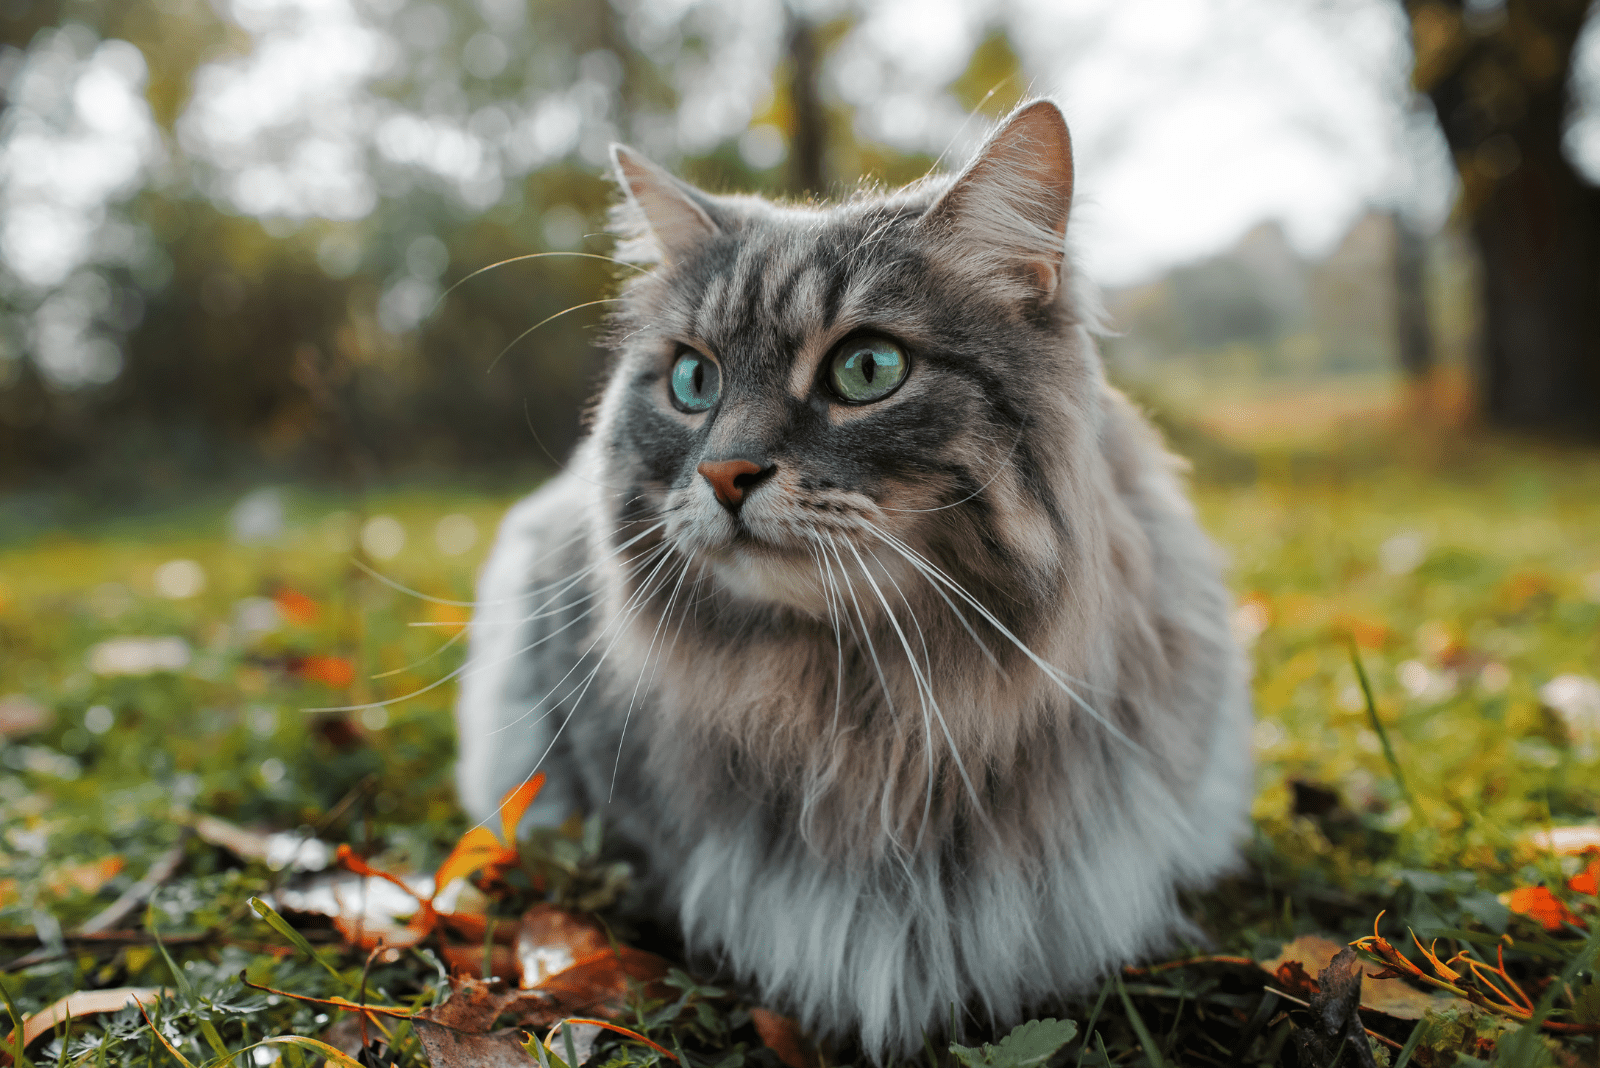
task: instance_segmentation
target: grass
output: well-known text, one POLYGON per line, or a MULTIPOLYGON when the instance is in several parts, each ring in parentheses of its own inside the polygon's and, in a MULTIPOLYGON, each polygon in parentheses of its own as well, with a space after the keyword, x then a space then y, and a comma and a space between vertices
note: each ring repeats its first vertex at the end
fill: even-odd
MULTIPOLYGON (((467 827, 452 798, 449 684, 376 714, 305 712, 424 688, 459 661, 459 646, 438 650, 465 612, 400 593, 351 565, 351 550, 370 516, 393 516, 407 537, 381 572, 436 597, 464 600, 503 500, 431 490, 372 496, 361 509, 309 492, 286 492, 282 534, 253 545, 233 539, 222 507, 50 534, 0 548, 0 952, 5 993, 23 1015, 74 991, 126 985, 172 988, 147 1021, 136 1009, 90 1018, 28 1048, 35 1064, 207 1063, 272 1035, 321 1036, 332 1024, 325 1007, 250 989, 239 978, 302 996, 350 995, 359 985, 400 1005, 430 1005, 445 992, 437 961, 425 947, 371 966, 314 917, 290 916, 328 968, 306 957, 248 904, 291 878, 262 860, 245 861, 187 831, 196 813, 349 843, 390 871, 431 870, 467 827), (117 923, 118 941, 72 935, 167 855, 177 862, 148 904, 117 923), (179 638, 159 648, 182 666, 143 674, 107 673, 152 649, 102 645, 127 636, 179 638), (443 515, 467 515, 480 535, 468 551, 447 555, 435 535, 443 515)), ((1503 947, 1505 975, 1569 1025, 1600 1024, 1600 990, 1578 926, 1547 928, 1508 909, 1509 892, 1547 885, 1594 927, 1594 909, 1564 887, 1581 862, 1535 849, 1531 831, 1595 820, 1600 803, 1600 739, 1546 706, 1539 691, 1557 676, 1600 673, 1600 456, 1446 433, 1384 430, 1338 446, 1222 447, 1226 462, 1202 464, 1195 493, 1206 524, 1229 552, 1240 634, 1254 645, 1259 792, 1246 872, 1189 905, 1213 941, 1201 963, 1128 973, 1084 1004, 1062 1007, 1082 1026, 1049 1064, 1313 1064, 1293 1035, 1316 1024, 1279 982, 1241 959, 1268 960, 1295 937, 1314 933, 1342 942, 1370 933, 1381 910, 1384 934, 1430 975, 1427 959, 1402 944, 1407 926, 1489 961, 1503 947), (1371 679, 1369 704, 1351 651, 1371 679)), ((1516 1019, 1461 1007, 1412 1022, 1366 1013, 1383 1061, 1410 1041, 1409 1064, 1593 1064, 1594 1035, 1523 1033, 1516 1019)), ((632 1019, 691 1067, 777 1062, 758 1042, 746 1006, 690 987, 673 1001, 634 1004, 632 1019)), ((653 1064, 664 1055, 617 1038, 595 1062, 653 1064)), ((405 1024, 389 1052, 401 1066, 427 1063, 405 1024)), ((300 1048, 275 1046, 244 1055, 256 1063, 312 1061, 300 1048)), ((529 899, 527 891, 497 905, 509 921, 529 899)), ((369 546, 380 548, 383 524, 367 524, 369 546)))

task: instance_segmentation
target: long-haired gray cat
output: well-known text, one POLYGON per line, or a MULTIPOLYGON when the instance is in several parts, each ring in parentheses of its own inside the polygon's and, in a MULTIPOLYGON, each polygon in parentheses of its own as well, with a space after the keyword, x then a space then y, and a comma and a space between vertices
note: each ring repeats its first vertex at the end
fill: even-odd
POLYGON ((962 173, 826 207, 705 194, 619 146, 613 157, 625 200, 613 214, 621 258, 643 266, 625 286, 614 334, 615 360, 588 433, 565 472, 509 511, 483 576, 459 706, 459 789, 470 814, 487 817, 503 793, 539 767, 549 776, 532 818, 555 824, 575 809, 604 812, 609 834, 647 857, 647 887, 690 948, 817 1033, 857 1041, 874 1059, 908 1053, 952 1017, 1006 1026, 1167 942, 1184 927, 1176 891, 1210 881, 1232 863, 1251 799, 1248 689, 1216 557, 1180 487, 1179 465, 1133 408, 1107 384, 1090 333, 1092 300, 1064 251, 1074 176, 1067 127, 1055 105, 1040 100, 1015 111, 962 173))

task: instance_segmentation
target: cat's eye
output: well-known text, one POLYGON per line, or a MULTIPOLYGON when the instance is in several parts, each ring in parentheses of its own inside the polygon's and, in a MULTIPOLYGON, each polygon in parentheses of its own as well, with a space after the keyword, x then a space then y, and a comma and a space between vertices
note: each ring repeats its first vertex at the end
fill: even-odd
POLYGON ((678 357, 671 374, 670 389, 673 403, 679 410, 690 413, 700 413, 708 410, 715 405, 720 395, 720 371, 716 363, 699 353, 687 352, 678 357))
POLYGON ((909 368, 909 362, 903 349, 894 341, 878 335, 862 335, 848 340, 835 350, 830 360, 828 379, 830 387, 839 398, 851 403, 866 403, 882 399, 895 390, 905 378, 909 368))

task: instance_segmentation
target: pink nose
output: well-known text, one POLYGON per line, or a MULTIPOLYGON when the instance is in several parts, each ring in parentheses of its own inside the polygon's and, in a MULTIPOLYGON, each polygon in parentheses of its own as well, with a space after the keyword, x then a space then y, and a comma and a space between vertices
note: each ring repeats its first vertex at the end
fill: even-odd
POLYGON ((737 513, 742 504, 745 493, 771 474, 775 467, 764 467, 747 459, 702 462, 696 469, 711 486, 720 504, 730 512, 737 513))

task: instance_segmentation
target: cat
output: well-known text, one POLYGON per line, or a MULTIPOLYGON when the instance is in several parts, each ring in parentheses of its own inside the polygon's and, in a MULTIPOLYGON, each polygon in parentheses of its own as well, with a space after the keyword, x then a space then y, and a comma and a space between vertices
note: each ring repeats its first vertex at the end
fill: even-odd
POLYGON ((567 469, 508 512, 482 575, 458 706, 458 792, 472 817, 488 818, 502 794, 540 768, 549 776, 529 819, 554 825, 576 810, 603 812, 609 837, 638 851, 656 914, 679 929, 689 951, 819 1036, 852 1043, 879 1062, 921 1049, 924 1033, 1005 1026, 1088 989, 1109 971, 1188 934, 1176 891, 1207 884, 1234 864, 1252 796, 1249 689, 1217 557, 1182 490, 1182 466, 1130 402, 1108 385, 1094 344, 1095 295, 1066 252, 1074 172, 1069 132, 1058 106, 1040 99, 1013 111, 959 175, 930 177, 895 192, 864 191, 835 206, 705 194, 623 146, 615 146, 617 258, 636 268, 622 288, 608 379, 567 469))

